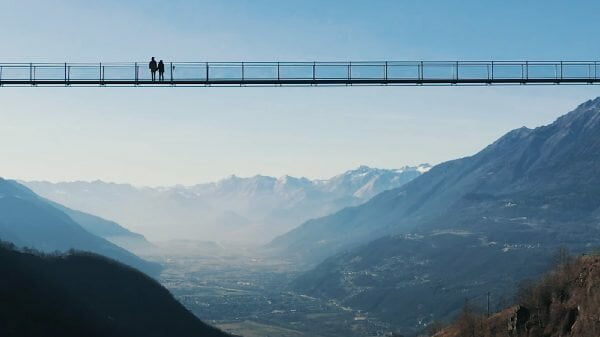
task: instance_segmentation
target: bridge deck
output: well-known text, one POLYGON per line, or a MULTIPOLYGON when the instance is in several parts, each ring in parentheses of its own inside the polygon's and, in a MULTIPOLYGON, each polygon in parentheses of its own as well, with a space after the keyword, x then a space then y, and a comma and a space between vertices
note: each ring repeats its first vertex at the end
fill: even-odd
POLYGON ((522 84, 600 84, 600 62, 596 61, 382 61, 380 62, 169 62, 165 64, 164 79, 152 81, 148 63, 0 63, 0 86, 6 86, 155 86, 308 86, 331 85, 499 85, 522 84))

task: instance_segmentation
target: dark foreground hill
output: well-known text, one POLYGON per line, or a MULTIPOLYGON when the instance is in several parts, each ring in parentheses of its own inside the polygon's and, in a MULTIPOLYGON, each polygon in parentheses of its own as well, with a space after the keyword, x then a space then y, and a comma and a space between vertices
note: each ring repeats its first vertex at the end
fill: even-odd
POLYGON ((154 280, 140 272, 115 261, 89 253, 74 253, 61 255, 45 256, 30 252, 21 252, 4 243, 0 247, 0 323, 0 336, 7 337, 131 337, 135 336, 152 337, 219 337, 228 335, 203 323, 176 301, 168 291, 154 280))
POLYGON ((483 304, 487 291, 494 293, 492 305, 498 305, 499 297, 510 298, 515 285, 523 279, 546 271, 556 248, 564 246, 577 253, 600 246, 600 98, 585 103, 553 123, 539 128, 514 130, 473 156, 440 164, 402 187, 378 195, 365 205, 348 209, 328 217, 311 221, 277 240, 272 244, 287 253, 312 262, 331 256, 293 282, 293 289, 299 293, 334 300, 343 305, 363 310, 410 332, 418 330, 430 321, 451 319, 459 310, 466 297, 483 304))
MULTIPOLYGON (((25 187, 13 181, 0 178, 0 240, 11 242, 20 247, 28 247, 45 252, 64 251, 71 249, 94 252, 114 259, 150 274, 155 274, 161 269, 160 265, 146 261, 101 237, 93 234, 85 229, 71 217, 61 210, 54 204, 40 197, 25 187)), ((89 216, 81 220, 90 219, 89 216)))
POLYGON ((522 288, 518 305, 506 309, 488 318, 480 314, 467 310, 450 326, 437 333, 434 337, 506 337, 595 337, 600 336, 600 256, 588 256, 561 265, 536 284, 522 288))

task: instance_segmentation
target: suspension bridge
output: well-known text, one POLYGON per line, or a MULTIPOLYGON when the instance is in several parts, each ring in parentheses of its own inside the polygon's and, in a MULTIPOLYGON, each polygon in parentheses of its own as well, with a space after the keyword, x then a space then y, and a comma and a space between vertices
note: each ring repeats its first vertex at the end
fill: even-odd
POLYGON ((0 86, 220 86, 364 86, 368 85, 405 86, 435 85, 439 86, 480 85, 557 85, 561 84, 592 85, 600 83, 600 61, 363 61, 359 62, 166 62, 163 78, 159 80, 159 73, 153 81, 147 62, 113 63, 0 63, 0 86))

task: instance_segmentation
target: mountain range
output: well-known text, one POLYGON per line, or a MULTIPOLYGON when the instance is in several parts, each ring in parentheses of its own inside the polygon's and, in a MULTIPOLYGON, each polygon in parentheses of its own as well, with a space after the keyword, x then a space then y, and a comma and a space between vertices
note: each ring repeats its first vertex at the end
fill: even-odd
POLYGON ((487 291, 493 292, 496 299, 511 295, 512 286, 528 277, 534 277, 548 268, 553 251, 562 245, 580 253, 600 244, 600 97, 584 103, 551 124, 533 129, 523 128, 511 131, 475 155, 440 164, 403 186, 383 192, 361 206, 347 208, 329 216, 309 221, 272 242, 271 247, 290 257, 316 267, 298 278, 292 285, 295 292, 333 300, 394 322, 405 329, 413 331, 434 320, 447 319, 455 314, 466 297, 481 301, 487 291))
POLYGON ((159 264, 143 260, 125 249, 103 238, 110 233, 118 233, 136 238, 141 241, 146 241, 140 236, 130 232, 115 223, 81 212, 69 209, 40 197, 30 190, 17 182, 0 178, 0 240, 10 242, 19 247, 26 247, 45 252, 76 250, 93 252, 109 257, 153 275, 157 273, 161 268, 159 264))
POLYGON ((362 204, 384 190, 401 186, 428 170, 430 166, 424 165, 391 170, 379 169, 362 166, 326 180, 315 180, 286 176, 279 178, 258 175, 248 178, 232 176, 217 182, 190 186, 179 186, 152 188, 102 182, 65 182, 59 183, 39 182, 23 182, 30 188, 42 196, 66 206, 114 220, 153 239, 191 239, 209 241, 267 242, 276 236, 282 234, 309 219, 326 215, 346 207, 362 204))
MULTIPOLYGON (((144 188, 100 182, 47 183, 31 182, 27 184, 42 196, 71 208, 113 219, 133 229, 159 236, 163 230, 172 238, 219 240, 243 237, 248 240, 265 239, 292 229, 271 241, 268 248, 308 269, 288 285, 291 291, 361 311, 361 315, 391 323, 403 333, 416 333, 436 320, 447 320, 457 315, 466 300, 483 305, 490 293, 493 307, 501 307, 523 280, 538 277, 551 266, 554 252, 565 247, 580 254, 600 245, 600 98, 583 103, 551 124, 532 129, 525 127, 511 131, 474 155, 446 162, 431 168, 423 166, 398 170, 381 170, 362 167, 327 180, 284 177, 279 179, 261 176, 246 178, 233 177, 214 183, 186 187, 144 188)), ((108 256, 117 246, 92 234, 76 223, 77 213, 54 206, 16 183, 4 180, 0 190, 0 236, 23 246, 30 245, 42 250, 64 249, 57 238, 98 244, 97 252, 108 256), (74 240, 82 231, 90 236, 74 240), (46 227, 35 227, 43 222, 46 227)), ((108 237, 115 226, 96 226, 92 229, 108 237)), ((78 216, 81 221, 94 225, 89 216, 78 216)))

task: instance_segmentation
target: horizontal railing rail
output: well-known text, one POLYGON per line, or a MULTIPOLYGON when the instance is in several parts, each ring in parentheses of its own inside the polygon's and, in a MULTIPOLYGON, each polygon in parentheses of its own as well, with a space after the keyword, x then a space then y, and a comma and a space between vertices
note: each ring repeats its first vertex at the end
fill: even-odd
POLYGON ((379 85, 474 85, 507 84, 596 84, 600 82, 599 61, 512 61, 360 61, 344 62, 340 61, 318 62, 165 62, 163 74, 156 72, 154 79, 147 62, 71 63, 0 63, 0 85, 6 86, 15 85, 163 85, 379 85))

